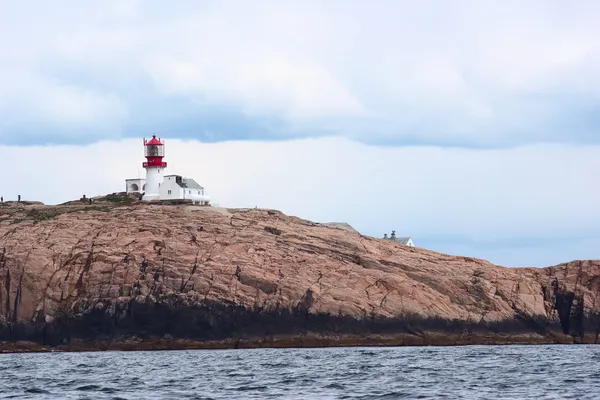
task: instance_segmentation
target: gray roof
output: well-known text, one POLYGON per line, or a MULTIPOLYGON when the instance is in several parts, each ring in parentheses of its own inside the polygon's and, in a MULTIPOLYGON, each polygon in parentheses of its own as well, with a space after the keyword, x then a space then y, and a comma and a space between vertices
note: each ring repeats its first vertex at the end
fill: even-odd
POLYGON ((205 189, 200 185, 193 179, 189 178, 183 178, 182 176, 174 174, 170 174, 172 175, 166 175, 163 177, 176 177, 176 181, 179 186, 185 188, 200 190, 201 190, 205 189), (181 182, 178 181, 177 178, 180 178, 181 182))
POLYGON ((385 238, 383 239, 392 240, 398 243, 406 245, 411 239, 411 237, 403 237, 387 236, 387 234, 383 237, 385 238))
POLYGON ((411 238, 412 237, 396 237, 394 240, 399 243, 402 244, 408 244, 408 243, 411 238))
POLYGON ((336 228, 344 229, 351 232, 358 233, 360 233, 352 227, 352 226, 347 223, 343 222, 332 222, 330 223, 323 223, 322 225, 329 227, 336 228))
POLYGON ((189 178, 184 178, 183 181, 184 186, 183 187, 200 190, 205 189, 200 185, 194 180, 189 178))

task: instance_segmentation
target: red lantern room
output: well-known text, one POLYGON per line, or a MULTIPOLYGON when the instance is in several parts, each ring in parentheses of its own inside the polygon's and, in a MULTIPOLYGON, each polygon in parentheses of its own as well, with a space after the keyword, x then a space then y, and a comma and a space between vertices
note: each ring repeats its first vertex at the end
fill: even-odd
POLYGON ((147 141, 145 138, 144 141, 146 162, 143 162, 143 168, 151 168, 156 167, 165 168, 168 164, 162 160, 164 156, 164 143, 154 135, 153 135, 151 140, 147 141))

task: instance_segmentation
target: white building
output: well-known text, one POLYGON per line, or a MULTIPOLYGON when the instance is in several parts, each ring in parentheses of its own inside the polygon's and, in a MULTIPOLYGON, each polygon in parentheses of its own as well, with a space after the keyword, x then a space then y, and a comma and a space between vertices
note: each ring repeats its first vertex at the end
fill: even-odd
POLYGON ((209 200, 205 193, 205 189, 194 180, 190 178, 186 178, 179 175, 165 175, 159 189, 159 195, 161 200, 166 199, 189 199, 200 202, 202 205, 205 201, 207 205, 209 200))
POLYGON ((141 193, 145 192, 146 184, 146 180, 142 178, 138 178, 136 179, 126 179, 126 192, 129 193, 141 193))
POLYGON ((390 240, 392 240, 400 244, 406 245, 411 247, 415 247, 414 243, 411 237, 396 237, 395 232, 393 230, 389 238, 385 233, 383 239, 390 240))
POLYGON ((197 183, 194 179, 188 178, 178 175, 169 175, 163 176, 167 163, 162 160, 164 156, 164 142, 162 142, 154 136, 149 142, 144 139, 145 155, 147 161, 143 162, 143 166, 146 171, 146 179, 139 178, 135 179, 126 179, 126 193, 131 194, 143 194, 142 200, 146 201, 159 200, 175 200, 186 199, 202 205, 208 205, 210 201, 210 197, 205 193, 205 188, 197 183))

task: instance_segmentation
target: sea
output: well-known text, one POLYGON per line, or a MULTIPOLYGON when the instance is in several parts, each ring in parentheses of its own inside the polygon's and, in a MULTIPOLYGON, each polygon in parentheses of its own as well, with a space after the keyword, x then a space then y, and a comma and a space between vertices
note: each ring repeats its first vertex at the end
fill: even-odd
POLYGON ((258 349, 126 352, 36 353, 0 354, 0 399, 257 399, 564 399, 600 399, 600 346, 588 345, 516 346, 501 346, 336 348, 304 349, 258 349))

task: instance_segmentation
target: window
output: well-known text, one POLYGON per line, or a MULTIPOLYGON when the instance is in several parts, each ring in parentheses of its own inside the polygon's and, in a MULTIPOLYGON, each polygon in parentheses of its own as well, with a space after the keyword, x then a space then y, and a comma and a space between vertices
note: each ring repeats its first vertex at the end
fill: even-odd
POLYGON ((152 157, 160 156, 161 154, 159 147, 156 145, 149 145, 147 146, 146 147, 146 156, 154 156, 152 157))
POLYGON ((168 190, 168 194, 170 195, 171 194, 171 190, 168 190))

